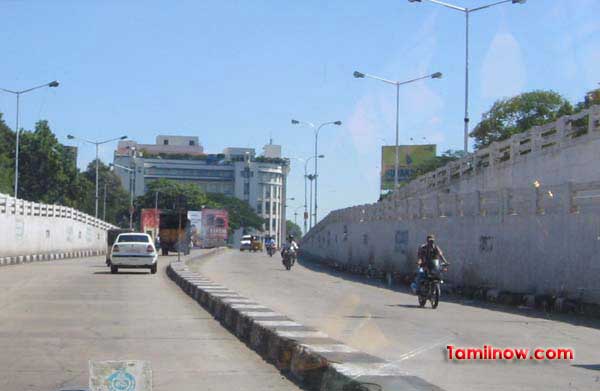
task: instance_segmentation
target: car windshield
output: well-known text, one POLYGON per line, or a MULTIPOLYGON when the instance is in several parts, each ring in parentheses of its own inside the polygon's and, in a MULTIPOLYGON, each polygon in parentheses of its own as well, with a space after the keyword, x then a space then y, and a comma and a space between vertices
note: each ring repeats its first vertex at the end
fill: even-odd
POLYGON ((150 241, 148 236, 144 235, 120 235, 118 239, 118 243, 128 242, 130 243, 134 242, 145 243, 149 243, 150 241))
MULTIPOLYGON (((600 390, 600 0, 0 0, 0 345, 0 391, 42 390, 83 385, 89 359, 116 360, 123 357, 152 363, 153 391, 190 390, 392 390, 408 388, 453 391, 506 390, 600 390), (513 358, 513 350, 530 349, 526 359, 513 358), (567 350, 575 359, 553 359, 567 350)), ((115 371, 112 384, 90 389, 139 391, 146 388, 139 378, 130 384, 126 371, 115 371)))

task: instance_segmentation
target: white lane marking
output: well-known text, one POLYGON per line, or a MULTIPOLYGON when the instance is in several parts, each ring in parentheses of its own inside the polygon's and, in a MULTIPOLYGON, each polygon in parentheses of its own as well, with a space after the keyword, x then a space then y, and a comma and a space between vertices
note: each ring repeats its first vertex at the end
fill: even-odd
POLYGON ((394 360, 392 363, 400 362, 401 361, 412 358, 426 351, 443 345, 446 346, 448 343, 448 339, 444 338, 433 342, 433 343, 425 345, 411 351, 405 353, 399 356, 398 359, 394 360))
POLYGON ((311 345, 305 344, 301 345, 307 348, 312 351, 320 353, 334 352, 341 353, 355 353, 359 351, 348 346, 343 344, 333 344, 315 345, 311 345))

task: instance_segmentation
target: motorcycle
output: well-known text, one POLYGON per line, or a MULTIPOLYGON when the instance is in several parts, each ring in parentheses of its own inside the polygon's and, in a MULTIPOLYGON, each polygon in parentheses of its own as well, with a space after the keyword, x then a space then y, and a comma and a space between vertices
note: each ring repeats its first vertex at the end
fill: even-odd
POLYGON ((274 256, 273 255, 276 251, 276 249, 274 245, 268 245, 267 248, 267 252, 270 257, 274 256))
POLYGON ((288 249, 284 249, 282 252, 282 262, 286 269, 289 271, 295 262, 295 255, 296 257, 295 251, 288 249))
POLYGON ((434 259, 429 266, 429 271, 426 276, 421 282, 420 287, 417 287, 418 302, 420 307, 423 308, 428 300, 430 301, 433 309, 437 309, 441 293, 441 285, 444 283, 441 275, 442 271, 446 271, 446 264, 440 265, 440 260, 434 259))

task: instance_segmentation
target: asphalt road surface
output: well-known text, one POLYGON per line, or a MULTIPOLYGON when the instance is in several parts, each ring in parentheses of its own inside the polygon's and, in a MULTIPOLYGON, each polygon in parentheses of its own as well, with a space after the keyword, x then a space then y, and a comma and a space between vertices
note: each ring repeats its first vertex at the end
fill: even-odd
POLYGON ((0 391, 51 391, 88 385, 88 360, 107 360, 122 359, 149 360, 152 366, 155 391, 212 390, 293 390, 299 389, 226 330, 167 277, 164 270, 169 257, 160 257, 159 272, 152 276, 145 270, 135 270, 116 275, 110 274, 101 257, 0 267, 0 391))
POLYGON ((353 276, 340 274, 313 264, 296 265, 291 271, 285 271, 277 254, 271 259, 264 252, 256 254, 232 250, 218 257, 192 262, 192 269, 198 270, 215 281, 308 326, 312 326, 353 347, 394 362, 409 372, 450 391, 477 390, 600 390, 600 322, 591 322, 571 317, 548 317, 542 313, 531 310, 494 306, 465 301, 442 301, 437 310, 417 308, 417 298, 405 292, 390 290, 382 286, 371 285, 353 276), (481 347, 485 344, 497 347, 535 348, 562 347, 575 349, 575 360, 564 362, 533 361, 505 362, 459 362, 446 360, 446 344, 464 347, 481 347))

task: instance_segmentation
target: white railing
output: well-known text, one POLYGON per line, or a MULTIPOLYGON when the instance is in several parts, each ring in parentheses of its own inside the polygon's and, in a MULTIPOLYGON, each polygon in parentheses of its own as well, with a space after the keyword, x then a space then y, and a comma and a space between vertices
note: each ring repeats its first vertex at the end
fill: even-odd
POLYGON ((402 221, 443 218, 461 218, 477 216, 489 217, 518 215, 525 216, 560 214, 600 214, 600 181, 581 183, 569 183, 558 185, 523 188, 506 188, 488 191, 479 191, 468 193, 430 193, 420 197, 409 197, 402 200, 389 200, 373 204, 360 205, 332 211, 312 229, 302 240, 308 240, 312 237, 318 236, 324 228, 333 223, 351 224, 378 221, 402 221))
POLYGON ((37 203, 15 198, 4 194, 0 194, 0 214, 7 214, 25 216, 29 216, 50 217, 64 219, 69 219, 84 223, 93 227, 107 230, 116 227, 111 224, 86 214, 73 208, 63 206, 37 203))
POLYGON ((548 151, 555 151, 578 142, 584 142, 593 137, 600 137, 600 106, 594 106, 576 114, 562 117, 554 122, 535 127, 525 132, 517 134, 506 140, 493 143, 489 146, 458 160, 451 162, 440 168, 417 178, 395 192, 392 198, 401 199, 408 197, 424 190, 435 190, 464 178, 475 175, 483 170, 490 169, 497 165, 516 163, 528 156, 548 151))

